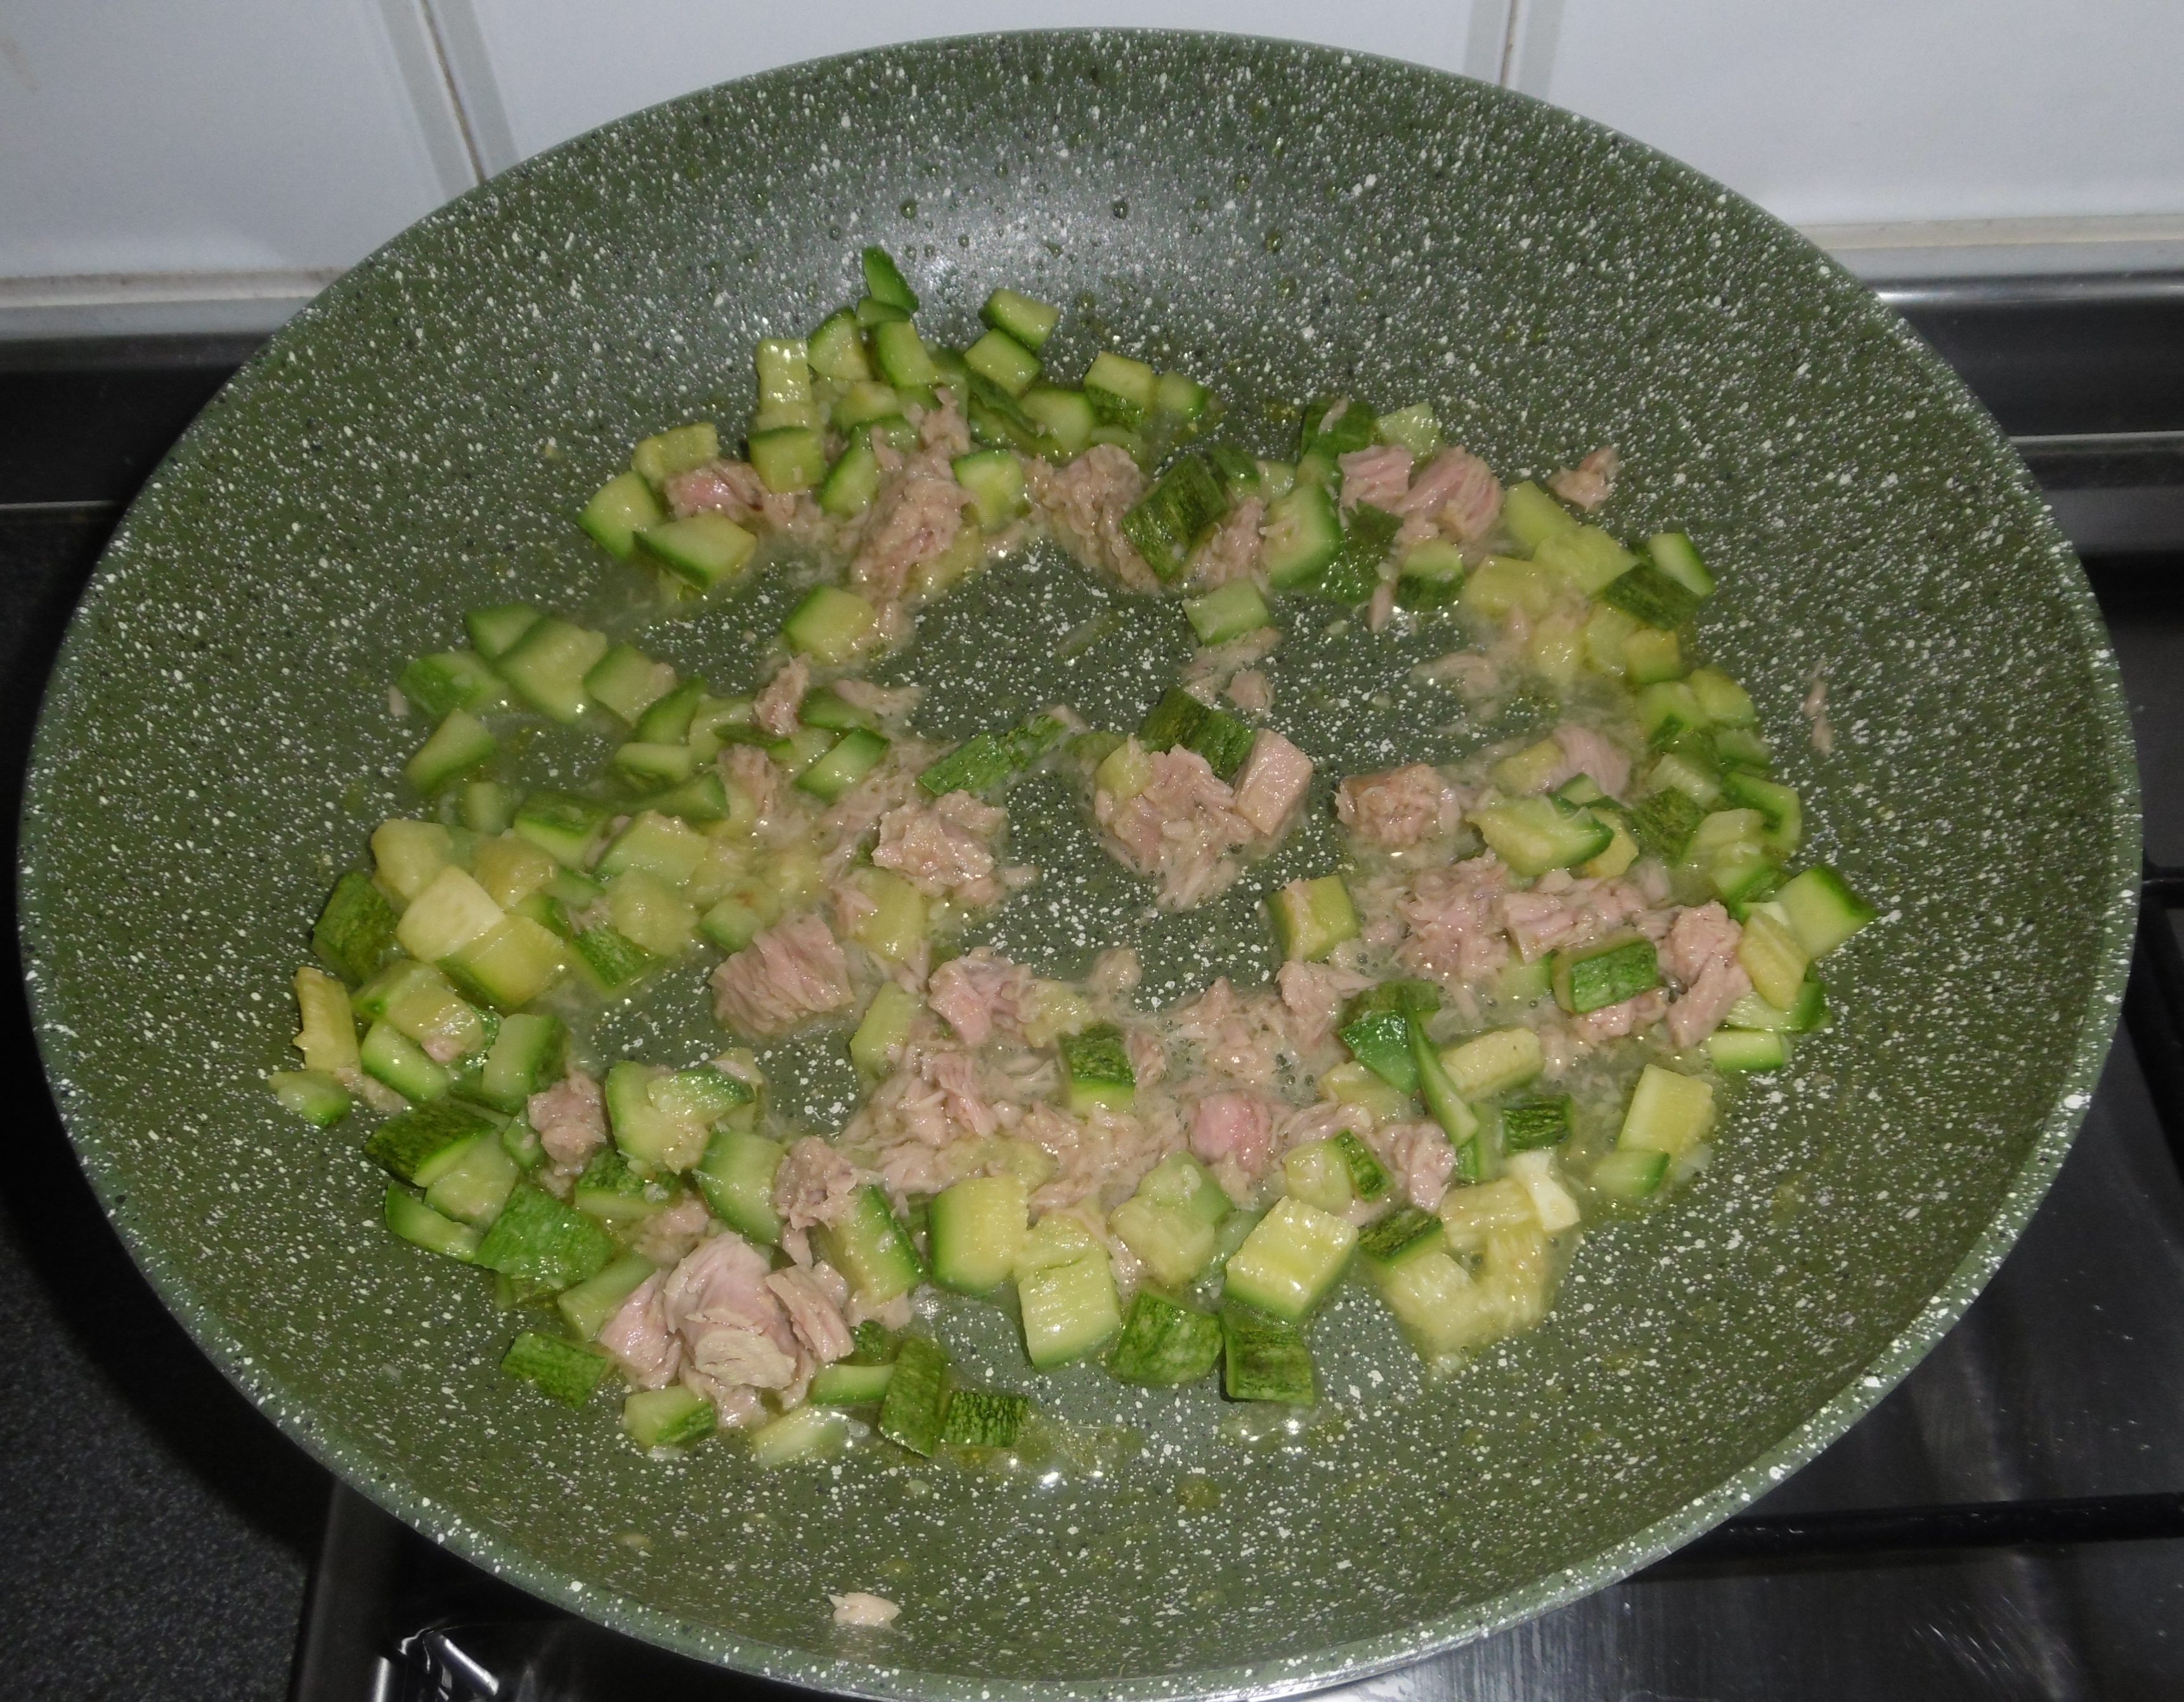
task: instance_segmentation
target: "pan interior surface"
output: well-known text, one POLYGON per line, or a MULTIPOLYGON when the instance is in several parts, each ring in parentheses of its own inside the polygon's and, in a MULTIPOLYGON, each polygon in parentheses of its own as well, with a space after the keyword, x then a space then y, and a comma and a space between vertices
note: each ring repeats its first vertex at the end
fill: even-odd
MULTIPOLYGON (((2035 1204, 2078 1121, 2114 1023, 2136 885, 2137 789, 2112 659, 2077 565, 1982 410, 1867 292, 1756 208, 1624 138, 1509 93, 1392 62, 1245 39, 1121 32, 929 42, 771 73, 639 114, 528 164, 428 219, 337 284, 223 392, 131 512, 78 615, 47 701, 25 814, 23 945, 49 1074, 87 1169, 137 1260, 225 1371, 319 1456, 420 1527, 553 1601, 688 1652, 826 1688, 937 1697, 1279 1691, 1390 1664, 1594 1588, 1759 1493, 1869 1406, 1964 1308, 2035 1204), (761 1473, 733 1445, 655 1463, 626 1445, 605 1401, 571 1417, 497 1371, 513 1322, 485 1285, 388 1238, 354 1140, 286 1119, 257 1079, 288 1060, 286 988, 320 897, 383 816, 414 809, 398 778, 421 729, 390 718, 385 689, 406 659, 457 642, 462 608, 511 599, 597 612, 627 577, 569 519, 641 435, 689 417, 744 418, 754 338, 800 332, 852 295, 855 253, 891 248, 952 343, 1000 283, 1063 304, 1052 364, 1071 374, 1102 343, 1209 378, 1261 453, 1293 443, 1297 398, 1349 391, 1388 406, 1420 398, 1507 482, 1613 442, 1626 467, 1604 523, 1622 536, 1685 527, 1722 578, 1701 642, 1751 689, 1828 860, 1885 914, 1830 965, 1836 1026, 1736 1105, 1711 1167, 1665 1210, 1587 1237, 1547 1325, 1432 1384, 1365 1295, 1346 1293, 1317 1330, 1329 1402, 1301 1428, 1253 1424, 1211 1391, 1132 1392, 1084 1367, 1039 1382, 1040 1403, 1070 1421, 1048 1457, 1017 1471, 917 1464, 873 1445, 818 1471, 761 1473), (859 1588, 903 1605, 889 1632, 835 1629, 826 1594, 859 1588), (1835 748, 1816 752, 1799 704, 1823 681, 1835 748)), ((1045 552, 1000 568, 933 612, 896 671, 928 682, 931 731, 949 735, 1057 696, 1115 724, 1156 693, 1142 609, 1045 552), (1066 667, 1057 642, 1092 618, 1111 622, 1089 663, 1066 667)), ((1058 798, 1028 800, 1019 832, 1065 904, 1004 909, 989 936, 1050 973, 1082 970, 1082 938, 1140 940, 1156 998, 1272 966, 1256 898, 1335 854, 1322 826, 1195 917, 1143 922, 1058 798)), ((1462 753, 1524 730, 1404 682, 1451 637, 1328 632, 1316 605, 1284 648, 1278 719, 1330 775, 1462 753)), ((734 687, 756 676, 766 587, 646 631, 655 653, 734 687)), ((705 1045, 697 971, 600 1029, 609 1046, 705 1045)), ((939 1321, 959 1356, 1027 1388, 1006 1317, 963 1307, 939 1321)), ((794 1079, 816 1120, 840 1082, 815 1054, 794 1079)))

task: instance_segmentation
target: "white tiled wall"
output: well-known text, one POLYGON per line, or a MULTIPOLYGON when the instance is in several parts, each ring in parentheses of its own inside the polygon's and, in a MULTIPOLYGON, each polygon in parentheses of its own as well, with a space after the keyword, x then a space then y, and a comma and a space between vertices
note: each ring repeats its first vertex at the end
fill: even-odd
POLYGON ((1502 80, 1618 126, 1730 182, 1873 273, 2184 265, 2184 0, 1382 0, 1347 8, 1308 0, 806 0, 788 7, 694 0, 0 0, 0 334, 276 320, 332 274, 476 177, 629 110, 739 74, 889 40, 1015 26, 1105 25, 1236 30, 1329 42, 1502 80))

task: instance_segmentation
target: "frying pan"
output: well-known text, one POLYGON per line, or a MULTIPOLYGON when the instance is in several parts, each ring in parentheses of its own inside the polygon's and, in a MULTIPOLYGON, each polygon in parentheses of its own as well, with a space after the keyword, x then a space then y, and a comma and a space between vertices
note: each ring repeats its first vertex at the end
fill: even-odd
MULTIPOLYGON (((1354 1677, 1536 1614, 1666 1552, 1783 1478, 1879 1399, 1964 1310, 2033 1210, 2077 1126, 2113 1028, 2134 911, 2137 792, 2114 666, 2081 574, 1994 426, 1937 361, 1854 281, 1757 208, 1621 136, 1500 90, 1362 55, 1240 38, 1111 32, 984 37, 899 47, 772 72, 643 112, 531 162, 422 221, 330 289, 220 394, 137 500, 83 599, 48 692, 25 813, 22 948, 53 1090, 117 1232, 223 1371, 315 1455, 430 1537, 571 1610, 730 1666, 855 1693, 939 1698, 1283 1693, 1354 1677), (572 1417, 497 1372, 515 1324, 478 1282, 387 1238, 354 1137, 286 1120, 256 1080, 286 1058, 286 987, 318 898, 387 813, 418 728, 389 718, 384 689, 405 658, 454 642, 462 607, 510 598, 626 617, 629 577, 574 531, 569 514, 644 432, 688 416, 744 417, 753 338, 809 325, 851 293, 851 257, 875 240, 896 252, 951 342, 1002 281, 1065 304, 1058 370, 1107 342, 1213 379, 1243 439, 1279 450, 1293 398, 1349 389, 1385 406, 1420 397, 1507 479, 1614 442, 1627 467, 1606 521, 1620 533, 1685 526, 1721 574, 1703 642, 1752 692, 1830 859, 1885 915, 1830 963, 1836 1025, 1727 1120, 1713 1165, 1666 1210, 1587 1238, 1546 1327, 1429 1384, 1369 1299, 1347 1294, 1318 1327, 1329 1404, 1306 1425, 1263 1424, 1213 1394, 1127 1392, 1088 1366, 1038 1382, 1058 1440, 1017 1470, 929 1466, 872 1444, 822 1469, 761 1473, 732 1444, 658 1465, 625 1445, 606 1402, 572 1417), (861 1588, 903 1604, 890 1632, 836 1630, 825 1594, 861 1588), (1820 679, 1835 739, 1822 754, 1797 705, 1820 679)), ((899 671, 933 682, 928 725, 948 734, 1057 694, 1112 725, 1141 709, 1183 648, 1177 627, 1045 553, 992 574, 939 609, 899 671)), ((1148 923, 1059 797, 1024 795, 1017 829, 1064 914, 1012 906, 992 937, 1045 968, 1079 966, 1078 926, 1141 943, 1156 998, 1270 963, 1257 893, 1334 853, 1323 823, 1219 910, 1148 923)), ((1407 673, 1450 638, 1323 630, 1325 610, 1284 651, 1279 715, 1329 772, 1463 752, 1540 712, 1518 700, 1487 724, 1407 673)), ((754 679, 779 591, 646 627, 647 647, 726 686, 754 679)), ((702 1056, 708 1032, 696 969, 599 1023, 599 1055, 702 1056)), ((972 1305, 939 1321, 972 1375, 1026 1385, 1006 1317, 972 1305)), ((773 1057, 788 1101, 822 1120, 847 1079, 824 1044, 773 1057)))

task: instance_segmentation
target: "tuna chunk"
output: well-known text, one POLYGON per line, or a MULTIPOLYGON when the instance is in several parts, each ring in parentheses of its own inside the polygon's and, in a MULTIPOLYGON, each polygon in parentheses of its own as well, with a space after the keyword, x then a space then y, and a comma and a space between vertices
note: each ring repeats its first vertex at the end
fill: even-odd
POLYGON ((799 1375, 797 1341, 786 1314, 767 1284, 771 1265, 766 1254, 733 1232, 726 1231, 699 1246, 667 1275, 661 1293, 666 1322, 682 1340, 691 1367, 725 1385, 786 1388, 799 1375))
POLYGON ((794 1332, 811 1359, 820 1365, 830 1364, 850 1354, 854 1345, 850 1328, 844 1321, 838 1304, 814 1272, 794 1267, 773 1272, 766 1279, 766 1286, 787 1314, 794 1332))
POLYGON ((1663 961, 1671 972, 1686 986, 1696 983, 1709 964, 1735 962, 1743 931, 1718 901, 1683 909, 1677 914, 1668 932, 1663 954, 1663 961))
POLYGON ((1422 873, 1396 906, 1411 931, 1398 951, 1401 960, 1412 971, 1455 984, 1478 981, 1499 971, 1508 960, 1508 945, 1500 914, 1508 873, 1498 859, 1485 855, 1422 873))
POLYGON ((1028 971, 983 946, 940 965, 929 977, 928 992, 930 1006, 950 1024, 966 1046, 979 1047, 997 1032, 1011 1037, 1020 1036, 1022 1015, 1034 991, 1034 978, 1028 971))
POLYGON ((1673 1043, 1680 1048, 1697 1045, 1719 1027, 1730 1008, 1753 989, 1747 971, 1736 961, 1709 960, 1685 992, 1669 1006, 1666 1020, 1673 1043))
POLYGON ((930 470, 915 464, 876 499, 864 538, 851 565, 850 577, 858 588, 886 602, 898 601, 911 589, 916 570, 948 552, 957 542, 962 526, 962 512, 971 495, 949 475, 944 464, 930 470))
POLYGON ((847 1007, 853 1001, 848 964, 840 947, 822 919, 807 914, 761 932, 749 947, 727 959, 714 972, 712 984, 716 1015, 724 1026, 756 1037, 774 1037, 788 1033, 811 1018, 847 1007))
POLYGON ((916 683, 890 688, 861 679, 845 678, 836 681, 832 688, 843 700, 885 721, 897 721, 911 715, 923 695, 923 687, 916 683))
POLYGON ((1270 712, 1273 704, 1273 689, 1268 676, 1259 669, 1246 669, 1237 673, 1229 682, 1224 695, 1236 706, 1248 714, 1262 716, 1270 712))
POLYGON ((1264 1171, 1273 1154, 1273 1105, 1255 1093, 1216 1093, 1199 1100, 1192 1116, 1190 1139, 1192 1153, 1210 1165, 1226 1160, 1246 1175, 1255 1178, 1264 1171))
POLYGON ((1438 1123, 1422 1121, 1396 1125, 1382 1132, 1379 1143, 1404 1198, 1422 1210, 1436 1209, 1447 1188, 1457 1160, 1454 1149, 1438 1123))
POLYGON ((663 490, 671 512, 678 519, 702 512, 716 512, 743 525, 762 520, 783 524, 794 510, 794 497, 782 498, 768 490, 754 467, 742 461, 716 460, 668 479, 663 490))
POLYGON ((735 787, 749 800, 762 829, 781 815, 781 769, 755 745, 737 742, 723 748, 716 761, 723 781, 735 787))
POLYGON ((1283 736, 1267 727, 1258 731, 1249 754, 1234 782, 1233 808, 1259 835, 1271 838, 1279 834, 1292 813, 1303 803, 1314 770, 1311 759, 1283 736))
POLYGON ((1542 791, 1552 791, 1581 773, 1589 777, 1611 797, 1620 798, 1630 781, 1632 759, 1599 732, 1577 724, 1565 723, 1557 727, 1552 737, 1563 754, 1563 760, 1552 770, 1542 791))
POLYGON ((899 872, 930 897, 953 897, 973 905, 993 902, 1002 894, 993 877, 996 865, 990 843, 1007 820, 1005 810, 983 803, 968 792, 957 790, 929 804, 914 801, 889 811, 880 819, 880 837, 871 859, 876 865, 899 872))
POLYGON ((1502 498, 1502 488, 1484 461, 1457 447, 1441 450, 1417 476, 1401 502, 1398 513, 1433 519, 1442 531, 1459 542, 1473 542, 1487 537, 1498 520, 1502 498))
POLYGON ((1116 444, 1096 445, 1058 469, 1036 457, 1025 462, 1028 492, 1067 546, 1077 555, 1107 568, 1133 588, 1149 592, 1157 590, 1160 583, 1121 530, 1122 519, 1144 492, 1145 477, 1127 451, 1116 444))
POLYGON ((756 725, 775 738, 783 738, 796 731, 800 725, 799 710, 811 687, 811 665, 807 659, 799 655, 783 665, 757 696, 752 707, 756 725))
POLYGON ((1454 832, 1461 818, 1463 795, 1429 765, 1417 764, 1389 772, 1346 777, 1338 787, 1335 802, 1338 818, 1357 837, 1384 849, 1402 849, 1454 832))
POLYGON ((1619 456, 1613 446, 1605 446, 1584 457, 1576 468, 1557 472, 1546 481, 1555 494, 1577 508, 1590 512, 1604 504, 1610 496, 1619 469, 1619 456))
POLYGON ((682 1346, 666 1320, 662 1294, 666 1272, 655 1272, 634 1290, 599 1331, 596 1340, 616 1360, 637 1388, 659 1389, 674 1381, 682 1364, 682 1346))
POLYGON ((1261 528, 1266 505, 1256 497, 1240 503, 1201 545, 1189 565, 1190 577, 1200 585, 1211 587, 1254 576, 1260 569, 1262 552, 1261 528))
POLYGON ((1327 963, 1306 963, 1292 959, 1281 965, 1277 978, 1283 1004, 1289 1015, 1289 1031, 1297 1052, 1308 1053, 1329 1038, 1345 999, 1372 985, 1371 977, 1327 963))
POLYGON ((1412 451, 1398 444, 1372 447, 1346 453, 1337 459, 1342 478, 1340 505, 1347 509, 1362 502, 1391 513, 1398 512, 1408 495, 1412 464, 1412 451))
POLYGON ((606 1142, 608 1131, 599 1083, 581 1070, 571 1068, 558 1084, 528 1098, 526 1116, 547 1154, 558 1168, 573 1171, 580 1169, 606 1142))
POLYGON ((1122 801, 1106 791, 1095 791, 1095 813, 1126 865, 1161 882, 1157 902, 1163 909, 1184 909, 1226 887, 1238 868, 1228 854, 1253 837, 1256 828, 1236 811, 1234 794, 1199 754, 1179 748, 1150 755, 1153 780, 1136 796, 1122 801))
POLYGON ((890 1625, 900 1611, 899 1605, 889 1599, 863 1592, 827 1595, 833 1610, 833 1623, 846 1627, 881 1627, 890 1625))
POLYGON ((824 1138, 806 1135, 791 1145, 777 1171, 772 1192, 772 1204, 786 1226, 792 1229, 803 1230, 838 1221, 851 1204, 860 1184, 857 1172, 853 1165, 824 1138))
POLYGON ((644 1221, 632 1238, 632 1249, 660 1265, 673 1265, 688 1254, 706 1234, 712 1222, 704 1198, 689 1193, 644 1221))

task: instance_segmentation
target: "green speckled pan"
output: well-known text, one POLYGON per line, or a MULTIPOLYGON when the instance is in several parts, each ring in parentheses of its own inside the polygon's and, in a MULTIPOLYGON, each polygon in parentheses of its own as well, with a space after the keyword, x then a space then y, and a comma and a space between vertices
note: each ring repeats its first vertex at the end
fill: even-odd
MULTIPOLYGON (((2110 1037, 2133 916, 2137 788, 2114 667, 2085 582, 2015 458, 1951 375, 1857 283, 1758 209, 1623 137, 1514 95, 1398 64, 1245 39, 1106 33, 928 43, 773 72, 636 115, 528 164, 418 225, 330 290, 231 385, 167 461, 118 535, 73 626, 46 709, 25 815, 23 943, 49 1074, 92 1178, 143 1269, 222 1369, 312 1452, 418 1528, 553 1602, 710 1660, 826 1688, 938 1699, 1282 1693, 1379 1670, 1570 1599, 1674 1548, 1779 1481, 1872 1404, 1964 1310, 2028 1217, 2068 1145, 2110 1037), (997 282, 1067 303, 1066 374, 1103 337, 1214 378, 1272 451, 1278 399, 1346 387, 1389 403, 1420 396, 1507 478, 1615 442, 1627 465, 1607 521, 1619 532, 1686 526, 1724 578, 1703 640, 1753 691, 1832 859, 1886 915, 1830 964, 1839 1021, 1781 1083, 1744 1096, 1709 1171, 1667 1211, 1588 1238, 1549 1325, 1431 1387, 1363 1298, 1320 1327, 1331 1409, 1308 1435, 1247 1440, 1210 1392, 1139 1396, 1080 1369, 1041 1393, 1081 1426, 1084 1460, 1056 1482, 894 1464, 876 1446, 822 1470, 761 1475, 731 1445, 662 1466, 633 1454, 604 1401, 574 1417, 503 1379, 494 1364, 511 1324, 479 1281, 388 1239, 375 1222, 381 1186, 352 1146, 281 1116, 256 1080, 285 1057, 287 982, 321 892, 399 798, 394 776, 419 731, 389 718, 384 689, 404 659, 454 641, 463 606, 517 596, 598 613, 627 592, 568 516, 642 433, 697 413, 744 418, 753 337, 807 325, 849 296, 857 244, 893 246, 951 339, 997 282), (835 1630, 825 1593, 856 1588, 904 1605, 891 1632, 835 1630), (1822 675, 1836 745, 1816 754, 1797 706, 1822 675)), ((1070 665, 1056 642, 1112 600, 1042 553, 946 603, 897 671, 933 681, 937 731, 1055 692, 1113 714, 1150 698, 1139 654, 1183 654, 1179 620, 1144 641, 1128 620, 1070 665)), ((1213 915, 1141 930, 1056 802, 1019 825, 1063 904, 1005 912, 994 937, 1047 966, 1078 967, 1082 941, 1137 930, 1163 997, 1216 965, 1263 974, 1268 951, 1251 898, 1328 845, 1312 835, 1213 915)), ((1401 682, 1418 642, 1351 633, 1284 658, 1284 718, 1326 768, 1457 752, 1495 733, 1401 682)), ((767 591, 648 630, 647 644, 726 683, 750 677, 767 591)), ((601 1047, 700 1043, 697 973, 602 1028, 601 1047)), ((1003 1320, 972 1309, 943 1324, 960 1353, 1012 1364, 1003 1320)), ((777 1061, 821 1111, 843 1079, 810 1047, 777 1061)))

